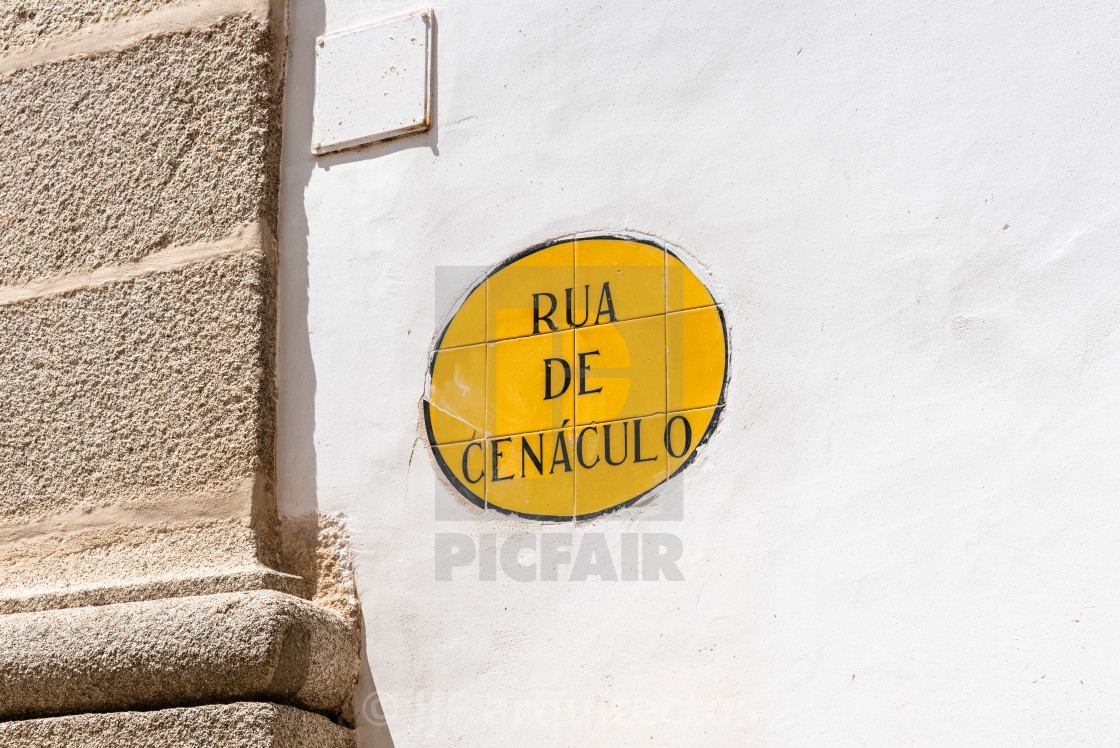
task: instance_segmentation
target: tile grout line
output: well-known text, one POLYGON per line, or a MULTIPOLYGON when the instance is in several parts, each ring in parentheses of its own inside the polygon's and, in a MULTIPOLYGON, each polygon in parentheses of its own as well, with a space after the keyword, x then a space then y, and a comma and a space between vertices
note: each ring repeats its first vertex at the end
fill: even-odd
MULTIPOLYGON (((669 400, 669 357, 668 346, 669 324, 668 312, 669 304, 668 256, 667 250, 663 255, 664 315, 663 333, 664 337, 663 345, 664 351, 665 401, 664 408, 668 412, 669 400)), ((668 469, 668 458, 666 466, 668 469)))
MULTIPOLYGON (((580 239, 573 235, 571 244, 572 248, 572 258, 569 282, 572 289, 573 303, 576 297, 575 291, 577 287, 576 280, 580 239)), ((575 519, 578 515, 578 501, 577 466, 573 466, 571 508, 571 522, 575 523, 575 519)), ((575 445, 575 423, 578 419, 577 411, 576 386, 573 385, 571 398, 572 404, 571 410, 573 422, 572 426, 573 448, 575 445)), ((573 366, 577 365, 578 355, 576 347, 576 327, 571 327, 572 339, 573 366)), ((574 314, 570 315, 574 318, 574 314)))
MULTIPOLYGON (((489 297, 490 275, 484 279, 483 318, 484 349, 483 354, 484 361, 483 370, 483 401, 482 430, 484 443, 489 437, 489 412, 488 408, 489 386, 489 326, 490 322, 489 318, 490 312, 489 297)), ((486 462, 485 447, 483 447, 483 474, 482 497, 484 511, 489 511, 490 507, 488 496, 488 489, 486 477, 486 462)))
POLYGON ((571 327, 561 330, 504 338, 493 340, 485 340, 473 343, 438 348, 433 350, 432 354, 447 350, 452 350, 480 345, 488 345, 551 335, 576 330, 590 329, 598 327, 605 327, 639 321, 671 316, 720 306, 713 303, 701 306, 678 310, 662 312, 603 324, 590 324, 577 327, 571 327))
POLYGON ((439 442, 434 445, 439 447, 481 442, 496 439, 517 438, 530 435, 571 429, 575 431, 592 426, 600 426, 662 416, 670 416, 717 409, 726 403, 718 403, 714 405, 663 411, 601 421, 595 421, 583 424, 570 424, 566 426, 558 426, 506 434, 497 434, 485 436, 474 439, 458 440, 447 442, 439 442))

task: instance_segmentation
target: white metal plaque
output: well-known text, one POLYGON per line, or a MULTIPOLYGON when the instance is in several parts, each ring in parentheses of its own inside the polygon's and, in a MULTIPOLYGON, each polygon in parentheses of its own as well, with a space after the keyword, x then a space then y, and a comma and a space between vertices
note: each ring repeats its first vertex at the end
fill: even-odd
POLYGON ((324 35, 316 40, 316 74, 312 142, 312 153, 320 154, 425 130, 430 126, 431 40, 432 10, 423 10, 374 24, 324 35))

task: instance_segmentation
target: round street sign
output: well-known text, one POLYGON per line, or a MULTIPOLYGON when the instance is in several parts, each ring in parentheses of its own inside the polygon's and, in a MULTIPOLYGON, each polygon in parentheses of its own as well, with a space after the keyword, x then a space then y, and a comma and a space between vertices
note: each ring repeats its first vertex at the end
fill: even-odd
POLYGON ((620 234, 567 237, 537 245, 501 263, 469 292, 439 337, 431 357, 424 409, 428 439, 442 471, 456 491, 480 507, 535 520, 587 519, 632 504, 685 468, 714 430, 722 412, 728 372, 728 339, 722 310, 700 280, 673 252, 650 238, 620 234))

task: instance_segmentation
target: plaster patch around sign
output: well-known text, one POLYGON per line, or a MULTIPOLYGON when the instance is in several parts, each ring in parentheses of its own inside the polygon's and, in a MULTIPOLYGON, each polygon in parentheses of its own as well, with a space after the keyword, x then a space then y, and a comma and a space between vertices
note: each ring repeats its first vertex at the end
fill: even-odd
POLYGON ((425 130, 430 126, 431 41, 432 10, 425 10, 366 26, 325 35, 316 39, 316 66, 312 153, 321 154, 425 130))
POLYGON ((685 467, 717 425, 724 401, 729 352, 724 314, 700 279, 670 250, 654 239, 635 235, 587 233, 543 242, 502 262, 467 292, 434 344, 423 411, 427 437, 442 473, 455 491, 479 507, 532 520, 565 521, 588 519, 636 503, 685 467))

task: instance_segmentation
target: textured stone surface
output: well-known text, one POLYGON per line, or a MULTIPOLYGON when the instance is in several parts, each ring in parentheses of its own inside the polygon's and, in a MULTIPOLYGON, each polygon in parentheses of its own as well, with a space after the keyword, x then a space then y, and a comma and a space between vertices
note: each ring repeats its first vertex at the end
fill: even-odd
POLYGON ((78 506, 90 509, 103 504, 233 486, 256 474, 271 475, 273 419, 273 275, 271 263, 261 251, 224 256, 114 284, 0 306, 0 494, 0 519, 21 519, 78 506))
POLYGON ((0 53, 40 43, 49 35, 71 32, 92 24, 117 19, 130 14, 142 13, 167 5, 174 4, 175 0, 69 0, 63 3, 56 0, 0 0, 0 53))
POLYGON ((236 703, 140 712, 135 711, 100 714, 84 714, 61 717, 0 723, 0 744, 8 748, 165 748, 172 745, 178 748, 354 748, 354 732, 339 726, 323 716, 286 706, 256 702, 236 703))
POLYGON ((257 535, 244 520, 230 520, 201 523, 160 523, 148 526, 126 525, 67 533, 59 532, 0 544, 0 614, 96 605, 247 590, 270 589, 310 598, 313 586, 304 578, 270 569, 259 563, 257 535))
POLYGON ((85 712, 145 709, 240 700, 264 700, 290 704, 324 713, 339 713, 347 703, 357 678, 358 644, 356 629, 341 617, 307 601, 277 592, 262 591, 222 594, 0 616, 0 719, 17 719, 85 712))
MULTIPOLYGON (((19 612, 5 609, 5 604, 40 596, 50 597, 76 595, 80 598, 94 594, 96 590, 124 582, 134 585, 187 577, 204 577, 252 565, 256 558, 256 545, 253 531, 245 520, 226 520, 194 524, 163 523, 152 526, 118 525, 76 532, 59 532, 12 540, 0 544, 0 612, 19 612)), ((100 604, 127 600, 92 598, 85 604, 100 604)), ((35 605, 33 609, 45 607, 80 607, 81 601, 76 605, 35 605)))
POLYGON ((129 47, 20 69, 0 78, 0 285, 13 285, 67 271, 83 270, 140 258, 167 246, 220 238, 237 226, 260 218, 274 227, 280 142, 278 85, 282 77, 283 56, 276 53, 270 22, 247 14, 229 18, 206 28, 152 35, 129 47))
POLYGON ((338 613, 358 625, 360 613, 355 583, 349 530, 342 517, 318 514, 309 516, 289 517, 280 519, 280 529, 283 569, 307 581, 309 597, 317 603, 338 613))
POLYGON ((119 603, 240 591, 273 590, 301 597, 309 595, 307 581, 297 576, 280 573, 259 565, 254 568, 226 570, 209 574, 179 575, 153 579, 136 578, 136 574, 115 584, 77 586, 67 589, 0 596, 0 614, 4 614, 78 607, 106 605, 119 603))
POLYGON ((343 534, 303 533, 292 566, 309 578, 284 573, 273 497, 275 264, 271 251, 278 177, 280 91, 284 63, 282 4, 255 0, 0 0, 0 430, 0 746, 353 746, 353 733, 319 714, 347 720, 359 662, 356 605, 343 534), (322 597, 333 611, 293 595, 322 597))

